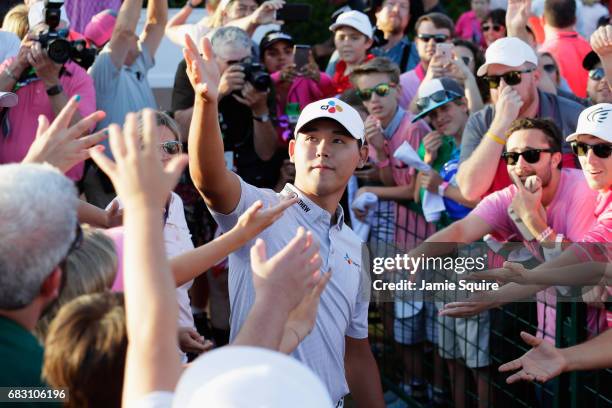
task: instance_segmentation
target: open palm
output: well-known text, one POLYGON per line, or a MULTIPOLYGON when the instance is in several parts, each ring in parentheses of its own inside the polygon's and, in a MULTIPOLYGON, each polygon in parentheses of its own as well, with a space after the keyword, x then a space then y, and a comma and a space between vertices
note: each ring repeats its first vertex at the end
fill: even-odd
POLYGON ((521 332, 521 336, 524 341, 533 347, 529 351, 519 358, 500 366, 498 371, 505 372, 520 370, 507 378, 506 382, 509 384, 522 380, 527 381, 532 381, 545 382, 561 374, 566 364, 565 359, 559 349, 544 340, 525 332, 521 332))
POLYGON ((202 54, 200 54, 196 45, 189 35, 185 35, 185 40, 186 48, 182 49, 186 61, 187 73, 192 86, 197 96, 201 97, 207 102, 217 102, 219 94, 219 86, 221 74, 218 66, 215 60, 215 56, 210 42, 208 38, 203 38, 201 44, 202 54))
POLYGON ((515 30, 520 30, 524 29, 527 24, 529 18, 531 14, 531 0, 509 0, 506 15, 506 26, 515 30))

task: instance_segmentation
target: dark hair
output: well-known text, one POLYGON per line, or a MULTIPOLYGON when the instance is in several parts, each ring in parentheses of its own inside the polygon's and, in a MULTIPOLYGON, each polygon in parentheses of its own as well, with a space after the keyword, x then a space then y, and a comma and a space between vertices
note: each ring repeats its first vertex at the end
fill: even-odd
MULTIPOLYGON (((515 132, 521 130, 536 129, 541 131, 546 136, 549 146, 553 152, 562 152, 562 135, 560 130, 556 124, 550 119, 528 118, 523 118, 521 119, 517 119, 511 123, 510 127, 506 132, 506 136, 507 138, 515 132)), ((561 168, 562 163, 560 162, 557 168, 561 168)))
POLYGON ((506 14, 506 10, 499 8, 491 10, 490 11, 487 16, 486 15, 485 21, 490 19, 491 20, 493 24, 502 25, 500 26, 506 27, 506 21, 505 23, 506 14))
POLYGON ((371 74, 387 74, 391 83, 399 84, 400 70, 396 63, 385 57, 376 57, 360 65, 353 70, 350 75, 350 79, 354 86, 359 76, 371 74))
POLYGON ((490 92, 487 81, 481 76, 477 76, 477 69, 485 63, 485 58, 483 52, 474 43, 464 39, 460 38, 454 38, 453 41, 454 46, 461 46, 469 49, 474 57, 474 69, 473 73, 482 99, 486 104, 490 98, 490 92))
POLYGON ((555 28, 565 28, 574 25, 576 21, 576 5, 575 0, 546 0, 544 3, 544 17, 547 24, 555 28))
POLYGON ((451 18, 444 14, 439 12, 433 12, 420 16, 415 24, 415 30, 417 33, 421 23, 428 21, 432 23, 436 29, 448 29, 451 37, 453 36, 455 31, 453 22, 451 18))

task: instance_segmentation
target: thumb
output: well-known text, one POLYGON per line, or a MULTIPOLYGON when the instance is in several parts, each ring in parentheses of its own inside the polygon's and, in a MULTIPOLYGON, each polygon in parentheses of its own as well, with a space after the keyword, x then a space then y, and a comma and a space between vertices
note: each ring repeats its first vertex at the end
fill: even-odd
POLYGON ((264 241, 259 238, 251 248, 250 254, 251 260, 252 265, 259 265, 267 261, 266 245, 264 241))
POLYGON ((521 272, 522 270, 522 265, 514 262, 505 261, 503 264, 503 268, 505 268, 510 270, 514 272, 521 272))
POLYGON ((36 138, 40 137, 46 132, 49 127, 49 122, 46 116, 42 114, 38 116, 38 125, 36 133, 36 138))
POLYGON ((526 332, 522 331, 521 331, 520 335, 524 342, 533 347, 537 347, 542 341, 542 339, 540 339, 526 332))

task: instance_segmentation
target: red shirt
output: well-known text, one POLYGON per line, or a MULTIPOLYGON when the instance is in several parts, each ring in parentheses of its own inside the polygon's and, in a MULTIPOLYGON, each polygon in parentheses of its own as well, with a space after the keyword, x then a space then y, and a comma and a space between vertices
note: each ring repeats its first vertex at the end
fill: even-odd
POLYGON ((590 44, 576 32, 557 32, 551 38, 547 38, 541 47, 541 51, 549 52, 555 59, 559 67, 560 73, 566 80, 573 93, 579 97, 585 98, 588 78, 588 71, 582 67, 582 62, 584 58, 591 50, 590 44))
MULTIPOLYGON (((336 66, 335 72, 333 76, 332 81, 334 87, 337 94, 340 94, 349 89, 353 88, 349 75, 344 75, 347 65, 344 60, 339 60, 336 66)), ((361 63, 364 63, 376 57, 372 54, 367 54, 365 58, 361 63)))

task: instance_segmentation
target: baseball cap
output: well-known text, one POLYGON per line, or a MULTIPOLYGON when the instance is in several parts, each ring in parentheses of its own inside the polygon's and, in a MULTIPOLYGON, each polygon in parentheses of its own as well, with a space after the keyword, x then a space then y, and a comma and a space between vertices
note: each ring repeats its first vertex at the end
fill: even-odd
POLYGON ((100 48, 110 41, 117 18, 117 13, 111 9, 107 9, 93 16, 91 20, 87 25, 84 32, 85 38, 100 48))
POLYGON ((228 346, 205 353, 190 364, 181 377, 176 387, 172 407, 189 408, 209 407, 224 408, 246 407, 253 408, 284 407, 307 408, 316 407, 329 408, 333 406, 330 396, 320 379, 308 368, 293 358, 278 352, 262 348, 242 346, 228 346))
POLYGON ((0 108, 4 108, 7 107, 9 108, 14 106, 17 105, 18 101, 18 97, 15 93, 9 92, 0 92, 0 108))
POLYGON ((600 56, 599 58, 598 54, 591 50, 584 58, 582 62, 582 66, 585 70, 589 71, 593 69, 600 61, 600 56))
POLYGON ((420 111, 412 120, 413 123, 427 115, 432 111, 452 101, 464 97, 464 91, 460 85, 454 80, 450 78, 436 78, 423 83, 419 88, 417 99, 417 107, 419 107, 420 111))
MULTIPOLYGON (((45 22, 45 14, 44 10, 45 8, 44 1, 38 1, 30 6, 28 13, 28 20, 29 28, 31 29, 37 25, 45 22)), ((65 6, 62 5, 60 11, 61 11, 60 20, 66 22, 67 26, 71 26, 66 11, 65 6)))
POLYGON ((357 111, 352 107, 346 103, 336 98, 329 98, 309 103, 302 111, 297 122, 294 133, 296 137, 300 130, 307 124, 319 118, 328 118, 337 122, 341 125, 356 139, 364 143, 364 137, 365 129, 363 120, 357 111))
POLYGON ((291 35, 280 31, 271 31, 266 34, 263 38, 260 43, 260 51, 259 55, 263 58, 264 51, 272 45, 277 42, 282 41, 287 41, 292 45, 295 43, 291 35))
POLYGON ((333 31, 342 26, 346 26, 351 27, 365 35, 372 40, 373 36, 373 29, 369 19, 367 15, 361 12, 355 10, 351 10, 343 13, 339 15, 335 23, 330 26, 328 30, 333 31))
POLYGON ((591 135, 606 141, 612 144, 612 104, 608 103, 600 103, 583 110, 579 116, 576 132, 566 137, 566 141, 569 142, 574 141, 578 135, 591 135))
POLYGON ((534 50, 525 42, 515 37, 504 37, 493 42, 487 49, 485 55, 485 62, 477 71, 477 76, 482 76, 486 75, 488 65, 495 64, 499 64, 513 67, 517 67, 527 62, 529 62, 537 66, 538 62, 537 56, 534 50))

